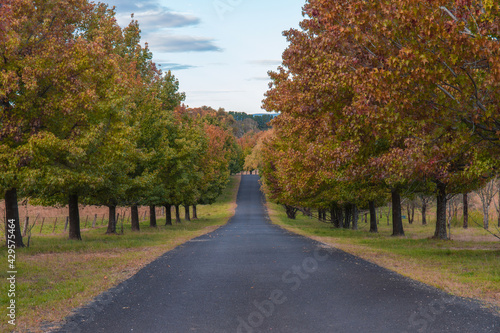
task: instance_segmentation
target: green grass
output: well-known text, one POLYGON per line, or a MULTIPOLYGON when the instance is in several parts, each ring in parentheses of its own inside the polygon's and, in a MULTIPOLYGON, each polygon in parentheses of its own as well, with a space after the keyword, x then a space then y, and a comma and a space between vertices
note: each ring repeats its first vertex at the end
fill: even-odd
POLYGON ((270 203, 268 205, 272 221, 277 224, 287 229, 332 245, 385 267, 404 275, 437 287, 456 295, 481 299, 489 306, 496 307, 500 306, 500 242, 491 236, 484 230, 478 227, 471 227, 467 230, 457 227, 452 227, 452 238, 460 239, 448 241, 431 239, 435 229, 434 221, 429 221, 429 225, 423 226, 416 221, 412 225, 404 221, 405 237, 391 237, 392 226, 387 224, 385 214, 379 226, 379 234, 369 233, 369 226, 364 223, 364 218, 360 220, 358 231, 332 228, 331 224, 323 223, 299 213, 296 220, 288 219, 284 211, 280 206, 270 203))
MULTIPOLYGON (((72 309, 83 305, 99 294, 131 276, 142 267, 167 251, 193 238, 211 231, 226 223, 234 212, 236 194, 240 179, 235 175, 224 193, 214 205, 197 207, 199 219, 170 226, 164 226, 165 218, 157 220, 158 228, 149 228, 149 221, 141 222, 141 232, 132 232, 129 221, 124 221, 124 235, 105 235, 106 228, 87 229, 82 232, 83 241, 69 241, 67 234, 43 235, 34 234, 31 239, 30 247, 16 250, 16 267, 17 271, 16 292, 16 317, 17 321, 16 332, 41 332, 51 323, 56 323, 69 314, 72 309)), ((10 332, 13 327, 7 324, 6 307, 9 301, 7 293, 8 286, 2 282, 0 298, 1 310, 0 332, 10 332)), ((0 279, 5 280, 7 276, 7 254, 5 250, 0 253, 0 259, 3 264, 0 273, 0 279)))

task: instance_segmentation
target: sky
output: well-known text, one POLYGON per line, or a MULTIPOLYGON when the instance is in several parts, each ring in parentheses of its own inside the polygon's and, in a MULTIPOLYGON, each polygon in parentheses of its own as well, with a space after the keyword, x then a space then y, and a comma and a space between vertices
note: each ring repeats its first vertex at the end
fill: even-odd
POLYGON ((298 28, 302 18, 302 8, 306 0, 129 0, 100 0, 116 7, 118 23, 124 28, 130 21, 132 12, 139 23, 143 43, 147 42, 153 54, 153 61, 160 65, 163 71, 170 70, 180 81, 180 91, 187 93, 185 104, 191 107, 210 106, 216 109, 221 107, 229 111, 239 111, 252 114, 265 112, 261 107, 264 94, 268 89, 269 80, 267 72, 276 69, 281 63, 281 56, 287 45, 286 39, 282 36, 282 32, 291 28, 298 28))

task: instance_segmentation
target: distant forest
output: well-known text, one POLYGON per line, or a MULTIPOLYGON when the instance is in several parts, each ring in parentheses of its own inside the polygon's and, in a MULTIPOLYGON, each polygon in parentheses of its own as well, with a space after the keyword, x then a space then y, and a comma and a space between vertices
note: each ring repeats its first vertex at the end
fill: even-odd
POLYGON ((244 112, 242 112, 228 111, 228 114, 232 116, 236 121, 245 123, 254 123, 250 121, 252 120, 255 121, 257 126, 258 130, 264 131, 269 129, 272 127, 268 124, 273 118, 277 116, 277 114, 248 114, 244 112))
MULTIPOLYGON (((268 123, 279 114, 276 113, 250 114, 243 112, 227 111, 223 108, 215 109, 209 106, 204 106, 197 108, 191 108, 184 110, 192 115, 197 114, 205 120, 214 124, 224 123, 228 127, 232 128, 233 135, 237 138, 241 138, 246 134, 251 132, 256 133, 270 129, 272 126, 268 123)), ((183 108, 187 108, 184 105, 183 108)))

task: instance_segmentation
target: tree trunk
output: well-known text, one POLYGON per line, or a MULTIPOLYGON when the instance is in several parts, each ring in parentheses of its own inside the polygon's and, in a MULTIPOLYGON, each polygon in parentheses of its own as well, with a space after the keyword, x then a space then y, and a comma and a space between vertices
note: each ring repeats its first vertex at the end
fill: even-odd
POLYGON ((409 224, 413 224, 414 221, 415 205, 413 201, 412 201, 407 204, 407 211, 409 224))
POLYGON ((370 218, 370 229, 369 231, 373 233, 378 233, 377 219, 376 214, 376 209, 374 200, 369 202, 370 218))
POLYGON ((353 215, 352 212, 351 208, 351 204, 345 204, 345 209, 343 227, 345 229, 350 229, 351 223, 351 219, 353 215))
POLYGON ((463 228, 466 229, 468 228, 468 216, 469 218, 468 209, 468 195, 469 194, 465 193, 463 195, 463 228))
POLYGON ((415 214, 415 204, 413 201, 411 208, 411 222, 412 220, 411 224, 412 223, 414 222, 415 214))
POLYGON ((285 205, 285 208, 287 216, 290 219, 294 219, 296 218, 296 214, 298 209, 294 207, 287 205, 285 205))
POLYGON ((354 203, 352 206, 352 229, 354 230, 358 230, 358 218, 359 216, 357 207, 354 203))
POLYGON ((422 225, 427 225, 426 215, 427 207, 427 200, 423 199, 422 200, 422 225))
POLYGON ((134 231, 140 231, 139 218, 138 207, 137 205, 133 205, 132 207, 131 205, 131 230, 134 231))
POLYGON ((192 218, 194 219, 198 219, 197 212, 197 207, 198 206, 194 205, 192 207, 192 216, 193 214, 192 218))
POLYGON ((483 203, 483 226, 485 230, 489 229, 489 207, 486 202, 486 199, 483 203))
POLYGON ((7 222, 11 221, 14 223, 6 223, 6 244, 9 245, 8 239, 10 233, 9 232, 8 224, 14 225, 14 230, 13 230, 15 237, 14 239, 10 239, 16 242, 15 243, 16 248, 20 248, 25 246, 23 242, 20 223, 19 217, 19 213, 17 195, 17 189, 13 188, 5 192, 4 198, 5 200, 5 211, 7 222))
POLYGON ((387 209, 385 213, 387 220, 387 226, 390 226, 390 219, 392 212, 392 200, 388 207, 390 209, 387 209))
POLYGON ((76 240, 82 240, 81 236, 80 225, 79 211, 78 202, 78 194, 71 194, 68 201, 69 205, 69 239, 76 240))
POLYGON ((108 225, 107 229, 106 234, 116 234, 116 223, 117 225, 116 216, 116 206, 112 205, 111 204, 108 208, 109 214, 108 225))
POLYGON ((497 196, 498 203, 497 216, 498 222, 498 226, 500 229, 500 176, 497 180, 497 192, 498 198, 497 196))
POLYGON ((391 191, 392 197, 392 214, 393 228, 393 232, 392 236, 404 236, 404 232, 401 213, 401 199, 400 194, 398 189, 395 189, 391 191))
POLYGON ((180 209, 179 205, 175 205, 175 211, 176 223, 181 223, 180 213, 180 209))
POLYGON ((410 206, 410 203, 407 203, 406 207, 408 219, 409 224, 413 224, 412 223, 410 212, 411 210, 410 206))
POLYGON ((344 218, 344 207, 340 206, 337 206, 337 216, 339 225, 338 228, 343 228, 344 218))
MULTIPOLYGON (((498 226, 500 229, 500 210, 497 212, 498 226)), ((499 190, 498 199, 499 202, 498 203, 500 209, 500 192, 499 190)))
POLYGON ((442 239, 444 240, 448 239, 447 229, 447 221, 446 208, 447 204, 446 191, 446 185, 440 182, 437 185, 437 204, 436 223, 436 227, 435 231, 434 238, 438 239, 442 239))
POLYGON ((172 205, 168 204, 166 205, 165 206, 165 211, 166 221, 165 225, 172 225, 172 210, 171 212, 172 205))
POLYGON ((154 228, 157 227, 156 212, 156 206, 154 205, 152 205, 148 208, 150 208, 150 227, 154 228))
POLYGON ((191 206, 188 205, 186 205, 184 206, 185 210, 185 220, 187 221, 191 221, 190 215, 190 211, 189 207, 191 206))
POLYGON ((497 180, 497 190, 498 198, 497 196, 498 204, 497 216, 498 222, 498 226, 500 229, 500 176, 497 180))
POLYGON ((340 215, 342 211, 338 206, 337 203, 333 203, 330 208, 330 210, 331 220, 335 228, 340 228, 341 226, 341 222, 342 218, 338 215, 340 215))

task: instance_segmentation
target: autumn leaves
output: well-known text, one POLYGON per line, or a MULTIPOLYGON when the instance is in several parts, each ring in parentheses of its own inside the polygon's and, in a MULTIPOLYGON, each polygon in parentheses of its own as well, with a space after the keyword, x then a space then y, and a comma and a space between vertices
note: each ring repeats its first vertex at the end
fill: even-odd
MULTIPOLYGON (((498 172, 500 128, 499 102, 500 98, 500 47, 498 41, 500 21, 500 5, 478 1, 421 1, 411 0, 389 1, 346 1, 310 0, 303 9, 307 17, 301 24, 302 29, 284 32, 290 44, 283 54, 283 66, 270 74, 273 81, 263 103, 268 111, 281 111, 281 116, 274 121, 274 134, 263 150, 264 162, 263 172, 265 188, 272 198, 287 205, 328 209, 338 204, 354 203, 360 205, 375 201, 383 202, 390 193, 395 201, 401 193, 435 193, 438 198, 438 218, 435 237, 446 238, 446 199, 449 194, 466 192, 475 189, 498 172)), ((400 213, 394 212, 395 224, 394 235, 403 234, 400 213)))
MULTIPOLYGON (((178 91, 179 83, 170 72, 164 73, 153 64, 151 51, 141 44, 140 29, 136 20, 123 29, 117 25, 114 10, 106 5, 91 3, 85 0, 51 1, 7 0, 0 7, 0 50, 2 57, 0 68, 0 188, 6 195, 7 218, 16 220, 16 232, 19 231, 17 200, 26 196, 45 205, 70 204, 70 239, 81 239, 78 209, 79 203, 109 206, 112 212, 117 205, 129 206, 146 205, 193 205, 213 202, 228 181, 230 162, 237 153, 236 141, 224 119, 218 120, 212 110, 196 116, 179 104, 184 100, 184 94, 178 91)), ((19 232, 16 238, 17 246, 23 246, 19 232)), ((111 225, 108 231, 114 233, 111 225)), ((132 227, 138 229, 138 223, 132 227)))

